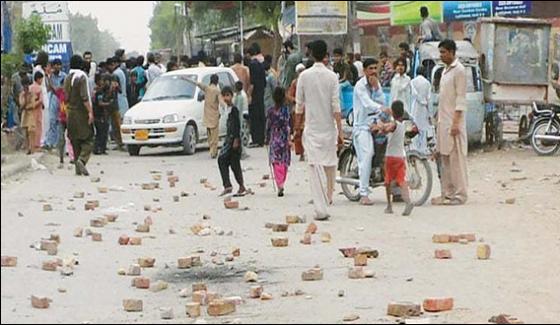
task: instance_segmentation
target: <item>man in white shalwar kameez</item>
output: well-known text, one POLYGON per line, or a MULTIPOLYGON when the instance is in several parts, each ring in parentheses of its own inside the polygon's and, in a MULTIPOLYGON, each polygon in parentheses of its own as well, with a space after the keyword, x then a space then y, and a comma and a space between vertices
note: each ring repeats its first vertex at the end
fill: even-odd
POLYGON ((418 69, 417 76, 410 82, 412 99, 411 103, 411 114, 420 134, 413 138, 412 145, 412 149, 416 150, 421 153, 426 154, 428 153, 427 142, 428 135, 431 128, 430 118, 431 114, 429 109, 431 93, 431 84, 424 76, 424 67, 420 66, 418 69))
POLYGON ((339 97, 339 90, 338 79, 335 73, 329 70, 322 62, 327 53, 327 44, 319 39, 311 44, 312 53, 316 63, 312 67, 301 73, 298 80, 296 96, 296 130, 300 130, 297 125, 301 124, 305 106, 305 126, 302 139, 309 166, 310 180, 314 206, 317 220, 324 220, 329 219, 328 206, 332 204, 335 180, 336 168, 338 163, 337 152, 337 146, 342 144, 343 139, 339 97))
POLYGON ((406 73, 407 66, 406 60, 402 58, 398 58, 394 64, 396 73, 391 81, 391 103, 397 100, 403 101, 405 111, 410 115, 410 78, 406 73))
POLYGON ((353 112, 354 119, 352 136, 358 162, 358 171, 360 182, 359 193, 360 191, 360 205, 372 205, 373 201, 368 197, 369 193, 370 178, 372 169, 372 161, 375 153, 374 146, 374 138, 370 129, 372 125, 376 124, 379 115, 382 111, 384 100, 384 96, 382 88, 377 76, 378 75, 377 68, 378 61, 374 59, 366 59, 363 64, 365 76, 358 81, 354 89, 353 101, 354 105, 353 112))

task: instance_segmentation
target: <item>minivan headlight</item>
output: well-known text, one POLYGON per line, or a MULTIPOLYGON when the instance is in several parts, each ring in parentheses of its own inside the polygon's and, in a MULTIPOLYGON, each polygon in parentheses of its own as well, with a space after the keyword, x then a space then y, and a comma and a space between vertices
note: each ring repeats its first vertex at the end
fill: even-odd
POLYGON ((163 117, 163 123, 174 123, 179 121, 179 117, 178 114, 171 114, 163 117))

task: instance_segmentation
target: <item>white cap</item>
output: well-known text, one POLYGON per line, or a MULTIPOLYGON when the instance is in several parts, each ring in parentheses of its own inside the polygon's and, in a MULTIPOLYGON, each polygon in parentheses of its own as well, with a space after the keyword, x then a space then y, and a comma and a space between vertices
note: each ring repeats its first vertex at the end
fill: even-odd
POLYGON ((304 64, 300 63, 296 66, 295 71, 298 72, 302 71, 306 69, 304 64))

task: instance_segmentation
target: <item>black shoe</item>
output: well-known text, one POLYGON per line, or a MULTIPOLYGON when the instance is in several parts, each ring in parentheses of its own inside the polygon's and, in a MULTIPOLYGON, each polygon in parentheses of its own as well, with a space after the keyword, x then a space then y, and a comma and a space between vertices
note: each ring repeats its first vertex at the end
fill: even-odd
POLYGON ((278 193, 278 197, 284 197, 284 189, 279 189, 278 193))
POLYGON ((80 175, 89 176, 89 173, 85 166, 85 165, 82 161, 78 159, 76 162, 76 166, 77 170, 82 174, 80 175))

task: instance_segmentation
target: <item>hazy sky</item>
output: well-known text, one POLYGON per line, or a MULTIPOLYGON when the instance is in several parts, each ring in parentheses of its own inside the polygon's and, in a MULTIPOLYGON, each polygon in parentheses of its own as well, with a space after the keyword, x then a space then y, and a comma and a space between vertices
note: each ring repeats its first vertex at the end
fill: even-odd
POLYGON ((68 1, 70 13, 80 13, 85 15, 90 14, 98 19, 98 25, 101 30, 107 30, 111 32, 127 52, 136 51, 143 53, 149 51, 150 37, 150 31, 148 27, 149 21, 152 15, 153 5, 153 1, 136 1, 132 2, 118 1, 105 2, 91 1, 68 1))

